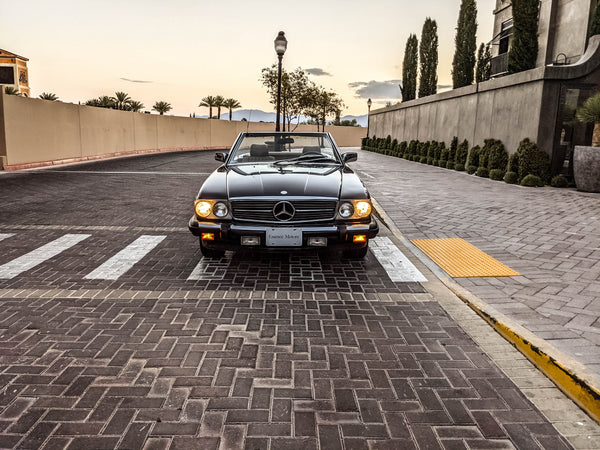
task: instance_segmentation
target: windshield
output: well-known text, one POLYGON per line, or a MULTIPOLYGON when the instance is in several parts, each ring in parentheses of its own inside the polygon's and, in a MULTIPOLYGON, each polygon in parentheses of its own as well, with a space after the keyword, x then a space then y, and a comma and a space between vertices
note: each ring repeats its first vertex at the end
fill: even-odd
POLYGON ((330 138, 325 134, 313 134, 307 135, 288 133, 274 133, 276 134, 244 135, 233 150, 228 165, 271 165, 275 166, 300 165, 339 165, 341 162, 330 138))

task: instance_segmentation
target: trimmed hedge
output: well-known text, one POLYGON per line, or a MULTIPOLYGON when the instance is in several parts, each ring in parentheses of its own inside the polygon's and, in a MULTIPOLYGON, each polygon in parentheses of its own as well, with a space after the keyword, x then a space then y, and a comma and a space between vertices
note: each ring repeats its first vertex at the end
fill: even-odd
POLYGON ((522 180, 529 175, 533 175, 539 178, 543 182, 548 181, 550 173, 550 160, 548 154, 539 148, 537 145, 526 138, 520 144, 518 150, 519 166, 518 171, 519 179, 522 180))
POLYGON ((509 184, 517 184, 519 180, 518 179, 518 175, 517 173, 512 171, 507 171, 503 179, 504 181, 505 182, 509 184))
POLYGON ((528 174, 520 182, 521 186, 534 187, 543 187, 545 183, 543 181, 540 177, 532 174, 528 174))
POLYGON ((489 173, 489 178, 496 181, 502 181, 505 175, 505 171, 501 169, 491 169, 489 173))
POLYGON ((560 174, 552 178, 551 182, 551 186, 557 188, 565 188, 569 186, 569 181, 564 175, 560 174))
POLYGON ((489 177, 489 170, 486 168, 488 167, 478 167, 476 173, 476 175, 480 177, 487 178, 489 177))
MULTIPOLYGON (((463 168, 464 171, 464 167, 467 162, 468 155, 469 151, 468 142, 469 141, 465 140, 460 144, 459 144, 457 148, 455 161, 457 165, 461 165, 463 168)), ((455 169, 458 170, 456 167, 455 165, 455 169)))

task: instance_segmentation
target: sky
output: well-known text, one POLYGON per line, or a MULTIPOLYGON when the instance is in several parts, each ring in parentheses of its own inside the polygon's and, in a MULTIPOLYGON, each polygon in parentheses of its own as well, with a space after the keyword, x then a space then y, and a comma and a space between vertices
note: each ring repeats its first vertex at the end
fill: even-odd
MULTIPOLYGON (((438 82, 442 90, 451 84, 451 67, 460 0, 305 0, 301 2, 279 2, 264 0, 23 0, 19 2, 0 0, 0 48, 28 58, 29 80, 32 98, 51 91, 62 101, 75 103, 122 90, 150 110, 155 101, 168 101, 173 108, 170 114, 182 116, 209 114, 207 108, 199 107, 202 98, 208 95, 220 95, 237 99, 244 109, 275 110, 260 82, 261 69, 277 62, 273 42, 279 31, 284 31, 289 43, 282 64, 288 71, 300 67, 307 71, 314 82, 339 94, 347 107, 341 115, 361 115, 367 112, 366 100, 372 97, 374 108, 399 100, 404 48, 409 34, 414 33, 420 38, 422 26, 426 16, 435 19, 438 25, 439 45, 438 82)), ((495 0, 477 0, 478 14, 477 44, 491 41, 495 0)))

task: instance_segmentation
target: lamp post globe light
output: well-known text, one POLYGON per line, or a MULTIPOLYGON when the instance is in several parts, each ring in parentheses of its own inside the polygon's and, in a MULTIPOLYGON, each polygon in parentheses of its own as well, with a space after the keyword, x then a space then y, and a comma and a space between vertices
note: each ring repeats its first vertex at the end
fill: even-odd
POLYGON ((372 100, 369 98, 367 102, 368 110, 368 121, 367 134, 367 138, 369 138, 370 119, 370 111, 372 103, 372 100))
POLYGON ((278 57, 278 74, 277 97, 277 106, 276 127, 275 131, 280 131, 280 118, 281 96, 282 65, 282 59, 285 52, 287 48, 287 39, 286 39, 283 31, 280 31, 277 37, 274 42, 274 47, 278 57))

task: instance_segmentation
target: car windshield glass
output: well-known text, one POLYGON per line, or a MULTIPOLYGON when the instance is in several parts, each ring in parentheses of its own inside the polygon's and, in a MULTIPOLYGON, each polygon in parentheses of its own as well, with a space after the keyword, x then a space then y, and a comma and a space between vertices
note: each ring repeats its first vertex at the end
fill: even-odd
POLYGON ((242 139, 233 150, 229 161, 230 165, 252 164, 281 165, 310 164, 340 164, 339 156, 331 140, 327 134, 311 134, 277 133, 275 134, 254 134, 244 135, 242 139))

